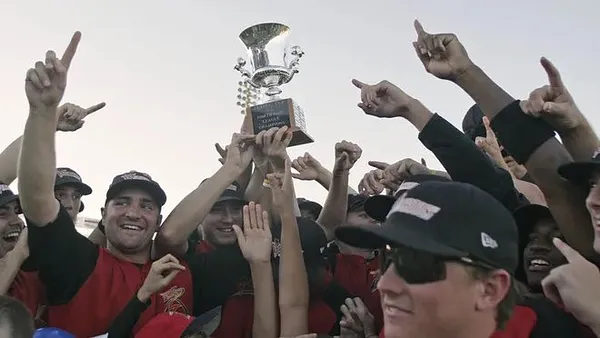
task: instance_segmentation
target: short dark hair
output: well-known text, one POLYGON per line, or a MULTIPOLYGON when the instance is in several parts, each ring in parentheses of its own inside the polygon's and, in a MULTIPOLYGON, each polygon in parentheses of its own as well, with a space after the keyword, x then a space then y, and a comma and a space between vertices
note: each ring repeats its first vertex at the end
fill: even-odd
MULTIPOLYGON (((502 330, 511 317, 514 309, 521 296, 520 287, 516 280, 511 275, 510 280, 510 286, 506 295, 498 305, 497 309, 496 318, 497 330, 502 330)), ((476 280, 482 280, 488 278, 495 270, 476 266, 474 267, 470 267, 471 276, 476 280)))
POLYGON ((32 316, 24 305, 16 299, 6 296, 0 296, 0 325, 4 326, 8 326, 12 338, 31 338, 34 333, 34 324, 32 316))

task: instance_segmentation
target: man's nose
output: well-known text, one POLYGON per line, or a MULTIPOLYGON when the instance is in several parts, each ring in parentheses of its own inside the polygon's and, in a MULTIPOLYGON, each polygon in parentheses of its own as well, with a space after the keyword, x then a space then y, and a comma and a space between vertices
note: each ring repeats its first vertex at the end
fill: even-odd
POLYGON ((139 208, 136 206, 129 206, 126 211, 126 212, 125 216, 131 219, 138 219, 141 217, 139 208))
POLYGON ((73 209, 74 204, 72 200, 69 198, 64 198, 60 200, 61 204, 65 209, 69 210, 73 209))

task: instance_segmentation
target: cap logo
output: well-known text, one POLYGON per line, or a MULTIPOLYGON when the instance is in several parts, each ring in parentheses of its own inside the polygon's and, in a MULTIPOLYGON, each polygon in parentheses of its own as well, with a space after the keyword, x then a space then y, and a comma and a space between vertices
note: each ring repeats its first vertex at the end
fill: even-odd
POLYGON ((481 234, 481 240, 483 247, 494 249, 498 248, 498 243, 492 237, 487 234, 483 232, 481 234))
POLYGON ((276 258, 280 256, 281 254, 281 248, 282 246, 279 240, 280 239, 274 239, 272 242, 272 252, 273 258, 276 258))
POLYGON ((406 190, 410 190, 418 186, 420 184, 417 182, 403 182, 394 193, 394 195, 398 194, 401 191, 406 190))
POLYGON ((63 169, 57 171, 57 175, 62 178, 65 177, 70 177, 74 178, 79 181, 82 181, 81 177, 76 173, 75 172, 63 169))
POLYGON ((597 158, 600 154, 600 148, 598 149, 596 149, 592 157, 593 159, 597 158))
POLYGON ((131 173, 127 173, 120 176, 124 180, 138 180, 151 181, 151 179, 149 176, 142 173, 134 172, 129 172, 131 173))
POLYGON ((401 197, 392 207, 388 215, 398 212, 408 214, 419 218, 425 221, 429 220, 439 212, 441 208, 418 199, 407 197, 401 197))
POLYGON ((238 190, 238 187, 235 185, 234 184, 230 185, 227 189, 227 190, 236 191, 238 190))
POLYGON ((11 191, 11 190, 8 185, 4 184, 0 184, 0 194, 2 194, 7 191, 11 191))

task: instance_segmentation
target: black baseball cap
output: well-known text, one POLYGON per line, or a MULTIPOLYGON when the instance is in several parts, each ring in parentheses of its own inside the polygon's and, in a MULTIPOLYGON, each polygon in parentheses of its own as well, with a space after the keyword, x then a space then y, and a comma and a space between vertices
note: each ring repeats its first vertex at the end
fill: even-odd
POLYGON ((476 103, 467 111, 463 119, 462 123, 462 127, 463 133, 469 137, 473 140, 478 136, 485 137, 486 133, 485 127, 483 121, 484 114, 480 108, 476 103))
MULTIPOLYGON (((19 196, 13 193, 13 192, 8 185, 2 182, 0 182, 0 206, 3 206, 14 201, 20 202, 19 201, 19 196)), ((22 212, 19 207, 19 213, 23 213, 22 212)))
POLYGON ((247 203, 247 201, 244 196, 244 192, 239 183, 235 182, 234 182, 226 188, 216 202, 217 203, 227 201, 237 201, 245 203, 243 204, 247 203))
POLYGON ((376 195, 368 198, 364 204, 364 209, 368 216, 380 222, 384 222, 395 201, 405 192, 417 186, 422 182, 433 181, 450 182, 449 178, 437 175, 414 175, 403 181, 393 195, 376 195))
POLYGON ((404 193, 394 204, 389 215, 383 225, 374 227, 348 226, 336 229, 336 237, 345 243, 357 247, 375 249, 387 246, 402 246, 449 258, 470 258, 507 271, 514 274, 519 262, 517 227, 512 215, 502 204, 489 194, 472 185, 454 182, 425 182, 404 193))
POLYGON ((321 212, 323 207, 318 203, 304 198, 297 198, 297 203, 299 208, 301 209, 305 209, 309 210, 318 216, 321 212))
POLYGON ((364 195, 360 194, 349 194, 348 196, 347 209, 347 213, 352 212, 364 210, 364 207, 365 203, 369 197, 369 196, 364 195))
POLYGON ((574 162, 562 165, 558 169, 559 175, 568 180, 574 183, 579 184, 587 184, 595 171, 600 171, 600 149, 597 149, 593 155, 591 160, 589 161, 574 162))
MULTIPOLYGON (((71 168, 62 167, 56 169, 55 184, 55 188, 66 185, 75 187, 83 196, 92 194, 92 188, 88 185, 83 182, 81 176, 71 168)), ((85 207, 82 201, 80 204, 79 212, 83 211, 85 207)))
MULTIPOLYGON (((319 224, 312 220, 307 218, 297 217, 297 221, 299 236, 305 262, 309 262, 317 260, 321 260, 323 251, 328 243, 326 235, 324 231, 319 224)), ((273 243, 272 254, 274 258, 279 258, 281 251, 281 223, 274 223, 271 228, 273 243)))
POLYGON ((161 207, 165 204, 167 198, 165 193, 158 183, 153 180, 150 175, 142 172, 134 171, 130 171, 116 176, 115 176, 106 194, 106 200, 107 202, 115 197, 123 190, 129 188, 138 188, 145 191, 154 198, 158 206, 161 207))

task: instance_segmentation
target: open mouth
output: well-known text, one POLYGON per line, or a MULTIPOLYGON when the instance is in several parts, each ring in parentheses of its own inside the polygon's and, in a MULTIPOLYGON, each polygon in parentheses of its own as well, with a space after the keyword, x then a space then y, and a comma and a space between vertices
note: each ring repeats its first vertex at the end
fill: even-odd
POLYGON ((530 271, 546 271, 550 269, 551 267, 550 261, 545 257, 534 257, 529 260, 528 269, 530 271))
POLYGON ((233 229, 230 225, 229 227, 219 227, 215 229, 218 231, 224 233, 233 233, 233 229))
POLYGON ((140 232, 144 230, 141 226, 132 224, 124 224, 120 226, 122 229, 135 232, 140 232))
POLYGON ((11 243, 13 243, 17 241, 21 232, 21 229, 15 229, 7 232, 2 238, 5 241, 11 243))

